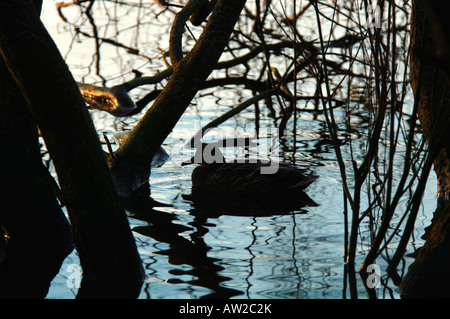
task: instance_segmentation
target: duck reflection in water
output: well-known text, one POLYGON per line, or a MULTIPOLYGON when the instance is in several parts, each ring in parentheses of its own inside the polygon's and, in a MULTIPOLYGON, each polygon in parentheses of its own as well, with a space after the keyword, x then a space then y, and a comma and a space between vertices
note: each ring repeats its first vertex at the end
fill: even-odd
POLYGON ((307 173, 302 169, 282 163, 254 159, 238 160, 227 163, 217 143, 209 143, 197 148, 195 155, 189 160, 182 163, 182 165, 195 164, 199 165, 192 171, 192 189, 191 194, 184 197, 193 201, 196 208, 207 214, 218 215, 247 215, 254 216, 279 214, 299 210, 304 206, 318 206, 304 191, 309 185, 315 181, 318 177, 307 173))

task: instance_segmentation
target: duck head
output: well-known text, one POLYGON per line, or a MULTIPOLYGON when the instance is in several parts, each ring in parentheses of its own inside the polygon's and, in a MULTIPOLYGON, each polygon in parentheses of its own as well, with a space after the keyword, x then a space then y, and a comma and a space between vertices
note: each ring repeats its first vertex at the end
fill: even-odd
POLYGON ((214 164, 220 164, 225 163, 225 159, 217 143, 202 143, 200 147, 197 147, 195 155, 190 159, 181 163, 182 166, 192 164, 199 164, 203 165, 214 164))

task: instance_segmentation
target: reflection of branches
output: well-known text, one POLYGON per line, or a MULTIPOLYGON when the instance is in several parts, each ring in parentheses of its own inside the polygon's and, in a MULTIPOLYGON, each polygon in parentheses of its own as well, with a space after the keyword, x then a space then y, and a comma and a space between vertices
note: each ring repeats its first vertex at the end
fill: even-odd
MULTIPOLYGON (((287 30, 283 31, 287 38, 269 42, 264 40, 268 36, 279 38, 275 31, 279 27, 279 23, 273 27, 272 31, 268 33, 269 16, 276 14, 269 2, 258 12, 252 13, 250 8, 246 9, 247 18, 253 20, 256 26, 261 25, 258 28, 259 42, 252 39, 252 35, 237 29, 231 39, 236 45, 228 45, 228 49, 224 55, 228 52, 233 58, 220 61, 215 68, 216 72, 223 70, 228 74, 232 70, 241 66, 254 73, 253 63, 259 63, 262 54, 266 65, 270 66, 271 61, 274 56, 283 56, 289 60, 292 55, 287 51, 294 50, 296 58, 278 79, 273 77, 272 72, 266 72, 262 67, 259 71, 258 80, 252 79, 250 73, 240 73, 240 80, 235 74, 230 82, 234 85, 255 83, 256 91, 260 93, 268 89, 267 80, 271 85, 281 111, 285 114, 282 126, 283 128, 289 117, 284 106, 286 95, 280 95, 278 87, 297 83, 300 72, 308 73, 311 66, 320 64, 319 49, 310 42, 306 41, 299 35, 294 38, 298 41, 293 41, 287 30), (246 53, 240 54, 244 49, 249 49, 246 53)), ((178 12, 175 18, 171 39, 169 52, 171 56, 172 64, 176 65, 178 60, 182 57, 181 46, 181 39, 184 27, 189 17, 207 3, 211 6, 216 1, 190 1, 183 9, 178 12)), ((155 60, 139 50, 116 39, 99 36, 95 22, 90 14, 92 3, 90 1, 88 7, 83 10, 93 28, 93 34, 82 31, 80 27, 76 27, 77 33, 95 39, 96 47, 96 74, 102 77, 99 63, 100 57, 100 43, 107 43, 126 50, 128 54, 135 55, 148 61, 155 60)), ((152 76, 140 76, 128 81, 123 84, 126 91, 145 85, 151 85, 160 83, 172 74, 172 66, 152 76)), ((347 74, 353 71, 343 68, 342 64, 329 60, 323 60, 333 74, 347 74)), ((302 100, 295 91, 290 99, 290 112, 292 112, 293 102, 302 100)), ((155 97, 158 90, 148 96, 139 103, 141 107, 144 101, 150 102, 149 97, 155 97)), ((79 2, 78 1, 59 6, 59 9, 75 4, 79 5, 85 1, 79 2)), ((306 10, 307 6, 292 19, 298 19, 306 10)), ((165 7, 170 4, 165 2, 157 4, 165 7)), ((214 83, 221 84, 211 79, 208 86, 214 83)), ((130 114, 135 114, 143 108, 139 109, 130 114)), ((274 21, 284 20, 274 17, 274 21)), ((119 5, 132 5, 124 2, 119 5)), ((268 98, 268 107, 272 102, 268 98)), ((307 95, 304 99, 310 99, 307 95)), ((282 12, 286 12, 285 7, 282 12)))
POLYGON ((105 84, 105 78, 101 75, 100 68, 100 42, 98 34, 98 29, 92 16, 91 11, 94 1, 95 0, 91 0, 85 10, 85 13, 88 20, 92 28, 93 36, 95 43, 95 53, 93 57, 95 62, 96 74, 103 80, 103 84, 105 84))
POLYGON ((68 3, 56 3, 57 10, 59 15, 64 22, 68 22, 67 18, 66 18, 62 12, 62 8, 69 7, 73 5, 79 5, 82 3, 90 1, 91 3, 94 1, 90 0, 78 0, 68 3))
POLYGON ((128 46, 115 40, 109 38, 99 37, 98 36, 97 32, 94 32, 94 35, 91 35, 86 32, 82 31, 78 29, 77 32, 89 38, 93 38, 96 40, 96 44, 97 43, 101 42, 110 44, 116 47, 125 49, 128 54, 136 55, 143 58, 150 60, 154 59, 152 58, 140 53, 138 49, 128 46))
POLYGON ((77 0, 72 2, 66 3, 61 3, 63 2, 57 3, 56 2, 56 6, 57 8, 61 8, 68 7, 74 5, 78 5, 85 2, 91 2, 92 4, 92 0, 77 0))
POLYGON ((236 290, 221 286, 222 282, 231 279, 219 275, 218 272, 224 268, 215 264, 218 259, 208 257, 207 253, 211 248, 204 242, 203 237, 208 231, 201 223, 195 221, 190 224, 194 229, 176 223, 176 217, 171 214, 156 210, 152 207, 160 205, 154 202, 150 197, 137 197, 128 199, 123 203, 131 213, 134 218, 147 222, 147 226, 136 226, 132 230, 161 242, 169 244, 169 249, 158 252, 158 254, 167 255, 171 264, 185 264, 192 267, 190 270, 177 272, 173 271, 170 272, 175 275, 188 275, 196 277, 188 283, 207 288, 213 292, 202 298, 214 297, 217 298, 228 298, 242 293, 236 290), (180 234, 188 232, 193 232, 190 234, 191 240, 189 240, 180 234))
MULTIPOLYGON (((362 225, 367 221, 369 235, 367 244, 370 248, 361 267, 363 276, 369 264, 375 263, 378 256, 388 256, 390 245, 395 239, 399 240, 399 247, 395 251, 393 258, 388 258, 390 278, 394 279, 394 283, 398 283, 399 277, 396 271, 411 235, 434 155, 435 149, 424 155, 423 136, 417 137, 416 123, 417 117, 417 104, 410 110, 406 111, 405 100, 408 84, 408 70, 406 66, 403 71, 397 66, 405 64, 409 57, 407 50, 399 52, 403 23, 395 19, 401 14, 407 19, 408 10, 394 4, 384 7, 389 23, 383 34, 379 29, 368 29, 339 7, 336 1, 332 6, 327 3, 313 2, 318 27, 321 59, 322 66, 317 70, 316 76, 320 95, 327 99, 344 83, 341 79, 337 82, 333 79, 339 73, 331 74, 328 67, 329 63, 344 63, 366 70, 366 106, 369 120, 367 128, 368 136, 362 151, 356 152, 352 139, 347 139, 348 146, 343 146, 340 142, 340 134, 345 131, 351 133, 355 110, 359 110, 358 105, 354 109, 346 105, 347 119, 343 126, 325 99, 323 105, 325 118, 333 143, 342 178, 345 202, 344 210, 346 229, 346 258, 350 279, 354 276, 357 248, 360 243, 362 225), (345 35, 332 39, 333 34, 327 34, 322 26, 327 22, 329 30, 340 29, 346 31, 345 35), (360 35, 355 36, 349 26, 352 22, 359 26, 360 35), (401 161, 397 157, 400 144, 407 151, 401 161), (360 43, 360 49, 352 56, 350 44, 360 43), (331 53, 336 45, 341 47, 340 57, 331 53), (403 212, 395 216, 403 199, 406 203, 403 212), (343 147, 350 147, 350 159, 345 158, 343 147), (335 18, 341 14, 346 18, 347 26, 335 18), (326 6, 330 11, 322 9, 326 6), (400 240, 398 234, 403 233, 400 240)), ((344 77, 354 78, 355 73, 344 73, 344 77)), ((356 295, 356 290, 351 288, 352 297, 356 295)), ((406 48, 408 43, 402 43, 406 48)))
MULTIPOLYGON (((269 88, 266 82, 259 81, 250 79, 246 77, 234 77, 218 78, 207 81, 203 88, 227 85, 243 85, 248 89, 262 93, 269 88)), ((129 91, 140 86, 156 84, 169 77, 174 69, 170 67, 165 70, 158 73, 152 76, 139 76, 122 84, 123 88, 127 91, 129 91)), ((246 65, 254 58, 264 50, 261 45, 254 48, 249 52, 245 54, 226 61, 220 62, 216 65, 215 70, 226 69, 234 67, 242 64, 246 65)), ((282 77, 277 73, 272 85, 276 85, 276 89, 271 89, 271 95, 281 95, 290 102, 293 102, 293 95, 287 92, 286 84, 295 80, 291 71, 282 77), (284 93, 280 91, 279 86, 284 87, 284 93)), ((313 45, 300 43, 296 44, 289 41, 282 41, 277 43, 266 45, 265 49, 276 52, 285 48, 289 48, 293 46, 298 50, 305 50, 305 52, 316 52, 317 50, 313 45)), ((352 73, 348 70, 343 70, 341 66, 335 63, 328 62, 327 64, 334 73, 352 73)), ((148 103, 153 99, 148 99, 151 95, 154 99, 158 95, 154 92, 146 96, 147 98, 143 100, 139 103, 142 107, 127 115, 134 115, 141 111, 144 106, 142 104, 144 100, 148 103)), ((253 97, 243 104, 247 106, 262 98, 260 97, 253 97)), ((296 97, 296 100, 302 100, 319 99, 315 96, 305 96, 301 97, 296 97)), ((233 115, 235 115, 245 108, 235 108, 233 115)), ((297 65, 297 69, 302 69, 304 66, 297 65)), ((264 98, 268 98, 267 93, 264 93, 264 98)), ((335 100, 340 106, 341 102, 335 100)), ((107 42, 112 43, 112 41, 107 42)))

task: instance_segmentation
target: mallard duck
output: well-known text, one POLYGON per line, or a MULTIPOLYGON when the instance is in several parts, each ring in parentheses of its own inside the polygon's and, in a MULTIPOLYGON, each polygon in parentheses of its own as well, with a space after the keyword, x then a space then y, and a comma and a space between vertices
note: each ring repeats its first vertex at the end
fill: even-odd
POLYGON ((200 164, 192 171, 192 192, 207 192, 210 194, 215 194, 249 196, 275 196, 290 197, 298 195, 312 183, 319 177, 311 175, 306 175, 304 170, 285 164, 268 161, 246 162, 226 162, 224 157, 218 146, 212 147, 208 144, 202 144, 202 147, 197 148, 196 153, 193 158, 182 163, 182 165, 195 164, 200 164))

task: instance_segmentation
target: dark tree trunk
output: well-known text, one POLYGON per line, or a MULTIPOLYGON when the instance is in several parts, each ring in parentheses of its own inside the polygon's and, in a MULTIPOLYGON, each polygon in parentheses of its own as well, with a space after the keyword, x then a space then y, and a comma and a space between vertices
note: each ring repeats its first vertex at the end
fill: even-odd
POLYGON ((0 53, 21 92, 30 106, 34 118, 41 131, 57 172, 65 203, 68 210, 76 245, 83 270, 83 278, 78 297, 135 297, 139 294, 143 280, 143 267, 124 210, 121 205, 107 165, 93 124, 77 86, 64 61, 42 23, 31 1, 4 0, 0 2, 0 53))
POLYGON ((434 30, 420 0, 413 1, 413 8, 411 28, 411 54, 410 67, 411 85, 418 104, 418 116, 425 135, 429 143, 433 143, 440 149, 434 163, 434 168, 438 178, 438 187, 439 197, 449 200, 450 182, 450 139, 444 138, 440 141, 432 140, 432 135, 443 129, 443 136, 446 137, 450 136, 449 118, 450 118, 450 87, 448 67, 445 57, 440 55, 442 44, 446 39, 439 37, 438 39, 439 43, 436 43, 434 30))
POLYGON ((50 282, 58 272, 64 259, 74 248, 70 226, 59 206, 51 187, 50 181, 51 177, 42 163, 36 125, 21 94, 0 57, 0 148, 1 152, 0 163, 0 224, 8 237, 7 244, 3 253, 4 260, 0 260, 0 297, 15 298, 42 298, 46 296, 50 282))
POLYGON ((450 43, 449 39, 448 24, 442 19, 447 19, 446 15, 442 16, 436 9, 437 1, 428 1, 414 0, 413 7, 411 29, 411 84, 418 107, 418 115, 425 135, 430 146, 437 148, 438 152, 434 162, 434 168, 438 178, 438 206, 434 216, 433 221, 426 234, 426 243, 419 251, 415 261, 410 267, 401 285, 404 298, 417 298, 450 297, 450 274, 448 270, 450 266, 450 211, 448 203, 449 198, 450 176, 450 115, 449 49, 450 43))

